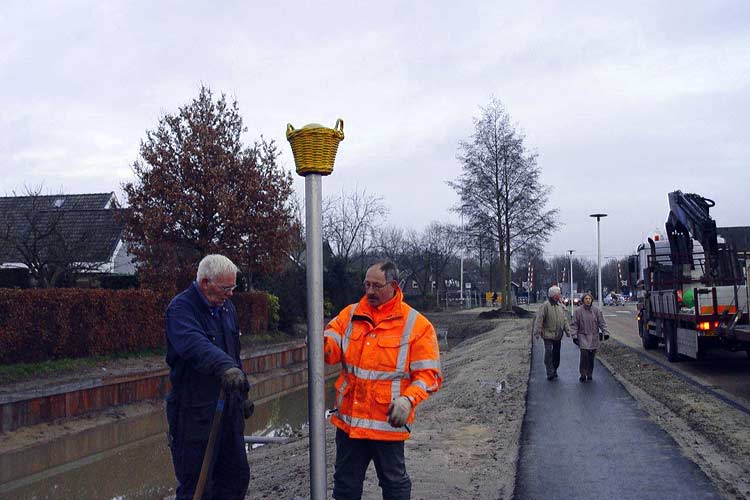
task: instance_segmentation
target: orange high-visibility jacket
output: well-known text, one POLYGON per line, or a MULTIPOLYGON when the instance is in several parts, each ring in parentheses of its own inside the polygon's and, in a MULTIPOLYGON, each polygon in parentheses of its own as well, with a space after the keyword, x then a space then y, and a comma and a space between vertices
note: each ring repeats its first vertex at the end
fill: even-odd
POLYGON ((438 340, 432 324, 423 316, 404 302, 401 290, 397 289, 395 297, 377 308, 370 306, 365 296, 357 303, 346 307, 326 326, 324 347, 325 361, 329 364, 341 363, 341 372, 335 384, 337 412, 331 416, 331 422, 352 438, 399 441, 408 439, 409 434, 405 427, 394 428, 387 422, 387 410, 392 400, 402 395, 409 397, 412 402, 412 410, 407 423, 414 420, 414 408, 442 386, 438 340))

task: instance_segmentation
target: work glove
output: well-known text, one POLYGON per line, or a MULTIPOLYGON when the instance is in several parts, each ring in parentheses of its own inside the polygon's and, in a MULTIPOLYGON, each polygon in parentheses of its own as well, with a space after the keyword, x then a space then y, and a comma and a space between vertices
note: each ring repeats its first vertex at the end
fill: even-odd
POLYGON ((254 410, 254 404, 252 400, 248 399, 247 399, 243 401, 243 407, 242 405, 244 419, 248 419, 253 414, 254 410))
POLYGON ((228 392, 234 390, 246 394, 249 390, 249 384, 243 371, 236 367, 231 367, 224 372, 221 379, 221 383, 224 390, 228 392))
POLYGON ((405 425, 411 411, 412 407, 411 401, 405 396, 401 396, 391 402, 387 412, 388 422, 394 427, 401 427, 405 425))
POLYGON ((579 339, 577 337, 573 337, 573 343, 577 346, 579 346, 579 339))

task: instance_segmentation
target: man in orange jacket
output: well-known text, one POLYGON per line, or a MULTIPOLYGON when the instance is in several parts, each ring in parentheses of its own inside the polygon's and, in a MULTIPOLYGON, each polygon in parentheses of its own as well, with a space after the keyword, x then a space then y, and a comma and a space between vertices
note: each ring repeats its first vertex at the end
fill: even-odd
POLYGON ((340 363, 342 368, 335 385, 337 410, 331 417, 332 424, 337 427, 333 498, 337 500, 357 500, 361 498, 365 474, 370 462, 374 462, 384 500, 409 500, 411 493, 411 481, 406 471, 404 453, 404 442, 410 435, 408 424, 414 420, 414 408, 442 386, 438 341, 434 328, 426 318, 405 303, 399 285, 398 270, 392 262, 378 262, 367 270, 364 285, 365 294, 358 303, 346 307, 326 326, 324 351, 327 364, 340 363))

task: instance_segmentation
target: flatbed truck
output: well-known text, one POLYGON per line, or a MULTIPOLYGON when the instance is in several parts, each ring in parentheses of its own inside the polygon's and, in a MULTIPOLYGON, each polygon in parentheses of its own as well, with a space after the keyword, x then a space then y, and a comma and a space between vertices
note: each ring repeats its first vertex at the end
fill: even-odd
POLYGON ((666 239, 656 236, 638 247, 637 254, 629 258, 628 270, 638 289, 638 330, 644 349, 653 349, 664 343, 666 358, 672 363, 686 356, 697 360, 706 350, 717 348, 750 353, 750 326, 748 284, 750 272, 750 255, 739 254, 728 244, 719 240, 715 223, 709 214, 713 201, 696 194, 674 191, 668 195, 670 210, 666 224, 666 239))

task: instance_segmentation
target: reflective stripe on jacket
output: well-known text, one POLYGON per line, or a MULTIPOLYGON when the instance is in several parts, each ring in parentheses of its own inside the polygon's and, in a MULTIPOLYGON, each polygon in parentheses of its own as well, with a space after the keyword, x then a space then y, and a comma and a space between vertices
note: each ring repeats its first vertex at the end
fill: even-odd
POLYGON ((404 395, 412 399, 412 410, 407 422, 414 420, 414 408, 442 386, 439 348, 435 331, 428 319, 403 302, 402 292, 398 289, 394 298, 377 308, 370 306, 365 296, 357 303, 346 307, 327 326, 325 332, 325 359, 328 364, 341 363, 341 372, 336 382, 336 406, 339 410, 330 418, 333 424, 348 434, 350 438, 399 441, 407 439, 409 435, 405 428, 394 428, 387 422, 387 410, 392 400, 404 395))

